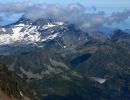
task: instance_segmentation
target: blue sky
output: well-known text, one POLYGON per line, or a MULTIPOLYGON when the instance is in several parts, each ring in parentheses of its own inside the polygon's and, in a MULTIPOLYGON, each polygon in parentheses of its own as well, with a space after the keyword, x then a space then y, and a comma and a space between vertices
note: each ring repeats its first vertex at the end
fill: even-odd
MULTIPOLYGON (((85 6, 89 6, 104 7, 113 7, 118 8, 119 7, 123 9, 128 8, 130 8, 130 0, 28 0, 29 2, 40 3, 56 3, 66 5, 64 4, 75 3, 80 3, 84 5, 85 6)), ((15 2, 22 2, 26 0, 0 0, 0 3, 4 3, 15 2)))
MULTIPOLYGON (((0 3, 5 3, 6 5, 6 3, 21 2, 26 1, 36 3, 46 3, 57 4, 61 4, 63 6, 67 5, 71 3, 79 3, 85 6, 86 7, 96 7, 97 11, 103 11, 107 14, 109 15, 113 12, 117 12, 122 11, 125 9, 130 9, 130 0, 0 0, 0 3)), ((12 15, 14 16, 11 16, 7 18, 5 18, 2 22, 1 20, 0 24, 7 24, 13 22, 19 18, 21 16, 17 15, 12 15), (4 21, 5 20, 7 21, 4 21)), ((129 24, 128 22, 127 24, 129 24)))

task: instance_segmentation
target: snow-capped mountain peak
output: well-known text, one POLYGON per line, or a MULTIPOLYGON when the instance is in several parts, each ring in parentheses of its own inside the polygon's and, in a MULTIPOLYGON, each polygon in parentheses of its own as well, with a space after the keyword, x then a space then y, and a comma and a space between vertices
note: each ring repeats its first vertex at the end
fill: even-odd
POLYGON ((61 28, 64 24, 64 22, 52 22, 54 23, 49 22, 44 24, 39 25, 31 23, 33 22, 26 23, 22 23, 24 22, 20 21, 7 27, 4 27, 0 28, 0 33, 1 31, 0 38, 0 45, 6 45, 16 43, 18 42, 20 44, 34 44, 38 42, 44 42, 48 40, 51 40, 57 37, 59 34, 58 32, 54 32, 55 29, 54 28, 61 28), (46 33, 44 32, 45 30, 46 32, 46 33), (52 29, 53 28, 53 31, 52 29))

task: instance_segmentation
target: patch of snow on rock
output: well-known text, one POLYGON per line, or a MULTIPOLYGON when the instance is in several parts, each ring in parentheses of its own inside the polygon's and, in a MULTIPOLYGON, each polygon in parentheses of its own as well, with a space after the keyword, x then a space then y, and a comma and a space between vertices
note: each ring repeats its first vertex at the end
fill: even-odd
POLYGON ((43 26, 44 30, 45 29, 51 28, 56 26, 56 25, 49 23, 48 24, 43 26))
POLYGON ((88 77, 91 79, 101 84, 105 83, 106 81, 107 80, 102 78, 96 77, 88 77))

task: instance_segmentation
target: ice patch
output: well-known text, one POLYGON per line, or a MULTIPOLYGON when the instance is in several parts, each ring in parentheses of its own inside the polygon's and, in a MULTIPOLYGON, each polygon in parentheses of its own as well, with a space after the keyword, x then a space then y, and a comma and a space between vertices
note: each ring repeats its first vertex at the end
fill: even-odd
POLYGON ((56 24, 61 26, 62 24, 63 26, 64 22, 56 22, 56 24))
POLYGON ((56 26, 56 25, 49 23, 48 24, 43 26, 43 29, 46 29, 51 28, 56 26))
POLYGON ((20 95, 23 97, 24 96, 20 90, 20 95))
POLYGON ((88 77, 91 79, 101 84, 105 83, 106 81, 106 79, 95 77, 88 77))
POLYGON ((21 23, 17 25, 14 26, 19 27, 24 27, 26 25, 21 23))
POLYGON ((44 42, 48 40, 51 40, 55 38, 60 34, 58 33, 53 34, 55 35, 50 35, 43 39, 42 38, 42 42, 44 42))
POLYGON ((2 31, 5 32, 6 32, 5 28, 1 28, 2 31))

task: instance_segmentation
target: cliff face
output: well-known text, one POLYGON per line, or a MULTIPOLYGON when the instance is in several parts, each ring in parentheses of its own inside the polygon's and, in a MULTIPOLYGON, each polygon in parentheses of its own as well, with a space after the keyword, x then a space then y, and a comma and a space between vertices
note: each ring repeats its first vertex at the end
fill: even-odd
POLYGON ((16 100, 14 99, 19 100, 31 100, 35 99, 33 100, 37 99, 35 95, 35 91, 28 86, 27 83, 13 72, 9 71, 6 65, 2 64, 0 64, 0 99, 6 100, 4 99, 6 98, 8 100, 13 100, 11 99, 16 100))

